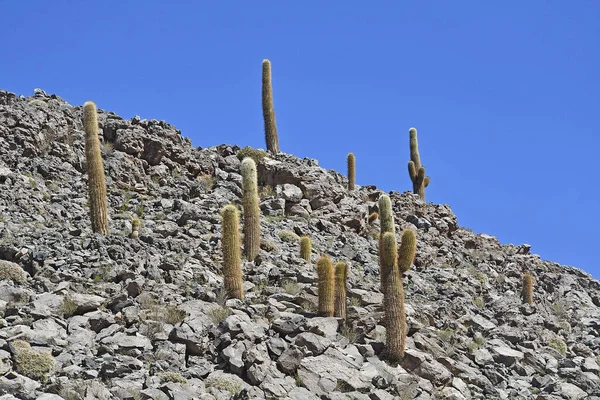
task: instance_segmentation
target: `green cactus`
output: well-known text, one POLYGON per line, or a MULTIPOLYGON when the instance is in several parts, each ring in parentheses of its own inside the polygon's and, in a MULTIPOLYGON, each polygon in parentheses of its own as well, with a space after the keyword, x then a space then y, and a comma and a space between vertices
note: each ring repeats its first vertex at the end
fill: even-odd
POLYGON ((414 127, 409 130, 410 144, 410 156, 411 160, 408 163, 408 167, 409 175, 413 185, 413 192, 419 195, 419 196, 425 202, 425 188, 430 184, 430 178, 426 176, 425 168, 421 164, 418 146, 417 135, 417 131, 414 127))
POLYGON ((398 249, 395 234, 391 232, 386 232, 383 236, 381 242, 381 250, 380 261, 385 270, 389 271, 385 278, 384 305, 384 322, 386 329, 386 343, 384 355, 392 361, 398 361, 404 355, 406 328, 406 318, 405 314, 403 285, 399 269, 396 266, 398 249))
POLYGON ((533 278, 531 274, 527 273, 526 272, 523 276, 523 280, 522 297, 523 303, 529 304, 533 304, 533 278))
POLYGON ((276 121, 273 100, 271 72, 271 64, 269 60, 265 59, 262 64, 262 102, 264 122, 267 150, 275 154, 280 153, 276 121))
POLYGON ((305 236, 301 237, 300 240, 300 257, 306 261, 309 262, 311 261, 311 254, 312 248, 311 241, 309 237, 305 235, 305 236))
MULTIPOLYGON (((381 241, 384 234, 388 232, 395 233, 394 218, 391 201, 388 195, 381 195, 378 203, 379 207, 380 229, 379 244, 379 248, 380 258, 381 260, 381 241)), ((383 294, 386 289, 385 282, 385 276, 388 272, 383 264, 380 263, 380 289, 383 294)))
POLYGON ((133 218, 132 219, 132 227, 131 238, 135 240, 138 240, 139 238, 139 231, 141 227, 141 222, 139 218, 135 217, 133 218))
POLYGON ((335 266, 334 289, 334 316, 346 320, 346 294, 347 289, 346 285, 347 279, 347 263, 343 261, 338 261, 335 266))
POLYGON ((370 214, 368 218, 368 224, 370 225, 374 223, 379 217, 379 216, 378 212, 375 211, 370 214))
POLYGON ((381 195, 378 202, 379 210, 380 227, 380 231, 381 235, 386 232, 395 232, 394 223, 394 215, 392 210, 392 206, 390 198, 388 195, 381 195))
POLYGON ((414 231, 410 229, 405 229, 402 233, 401 240, 401 244, 398 253, 398 267, 401 275, 408 271, 411 267, 413 263, 415 257, 416 251, 416 235, 414 231))
POLYGON ((107 206, 107 195, 105 177, 98 133, 98 121, 96 104, 88 100, 83 107, 83 115, 85 135, 85 148, 86 164, 88 175, 88 182, 89 200, 91 223, 93 232, 100 233, 105 235, 109 233, 108 215, 107 206))
POLYGON ((319 316, 330 317, 334 316, 334 292, 335 288, 334 279, 334 268, 331 260, 326 255, 322 255, 317 262, 318 286, 318 312, 319 316))
POLYGON ((223 263, 223 274, 225 290, 229 298, 236 298, 242 300, 244 297, 241 264, 239 222, 239 217, 237 207, 231 204, 224 207, 222 211, 222 235, 221 240, 223 263))
POLYGON ((241 170, 243 186, 243 202, 244 222, 243 226, 244 238, 244 254, 249 261, 254 260, 259 253, 260 249, 260 215, 259 200, 257 188, 257 175, 256 164, 252 158, 248 157, 241 162, 241 170))
POLYGON ((349 153, 347 156, 348 181, 348 190, 352 192, 355 188, 355 157, 353 153, 349 153))

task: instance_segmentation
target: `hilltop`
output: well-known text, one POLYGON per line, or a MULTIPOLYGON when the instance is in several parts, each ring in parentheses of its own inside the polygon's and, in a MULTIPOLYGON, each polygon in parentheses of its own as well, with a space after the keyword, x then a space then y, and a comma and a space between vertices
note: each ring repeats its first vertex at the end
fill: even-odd
POLYGON ((197 148, 173 126, 163 121, 124 118, 99 109, 103 159, 108 191, 110 235, 93 234, 90 226, 81 106, 71 106, 59 97, 37 90, 31 98, 0 91, 0 310, 0 399, 179 399, 330 399, 334 400, 439 399, 600 399, 600 282, 581 270, 540 259, 527 244, 501 245, 495 237, 461 228, 450 206, 428 203, 426 217, 414 212, 424 205, 413 192, 390 192, 398 237, 401 230, 410 227, 417 233, 417 251, 413 266, 404 277, 408 326, 407 354, 398 365, 379 359, 385 336, 378 259, 379 221, 367 221, 383 192, 372 186, 359 186, 349 193, 345 175, 321 168, 316 160, 229 145, 197 148), (248 154, 257 160, 261 216, 261 251, 259 257, 243 264, 245 301, 224 298, 221 270, 221 209, 229 203, 241 204, 240 158, 248 154), (317 279, 314 264, 321 253, 348 262, 348 327, 334 317, 316 317, 317 279), (522 273, 530 272, 534 279, 534 305, 521 304, 522 273), (310 236, 314 250, 310 264, 299 257, 299 236, 310 236), (142 222, 139 240, 130 239, 132 215, 139 216, 142 222))

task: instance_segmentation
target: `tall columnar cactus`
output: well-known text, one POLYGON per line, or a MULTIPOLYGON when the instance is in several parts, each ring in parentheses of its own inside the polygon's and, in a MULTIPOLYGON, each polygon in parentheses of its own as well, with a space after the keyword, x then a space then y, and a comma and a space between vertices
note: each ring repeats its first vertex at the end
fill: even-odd
POLYGON ((413 185, 413 192, 419 195, 419 196, 425 202, 425 188, 430 184, 430 178, 426 176, 425 167, 421 166, 417 137, 417 130, 414 128, 410 128, 409 132, 410 142, 410 157, 411 159, 408 163, 408 167, 409 175, 413 185))
POLYGON ((347 289, 346 285, 347 277, 347 263, 343 261, 338 261, 335 266, 335 276, 334 280, 335 284, 334 293, 334 316, 342 318, 344 320, 346 320, 346 294, 347 289))
POLYGON ((401 276, 410 269, 413 263, 415 257, 416 251, 416 235, 414 231, 410 229, 404 229, 402 233, 401 240, 401 245, 398 252, 398 268, 400 272, 401 276))
POLYGON ((83 115, 85 135, 85 146, 86 164, 88 175, 88 182, 89 200, 91 223, 93 232, 104 234, 108 234, 109 230, 107 206, 107 195, 105 178, 98 134, 98 122, 96 105, 93 102, 89 101, 83 105, 83 115))
POLYGON ((139 238, 139 231, 141 226, 141 222, 139 218, 135 217, 132 220, 132 227, 131 238, 135 240, 138 240, 139 238))
POLYGON ((348 190, 351 191, 355 189, 355 157, 353 153, 349 153, 347 156, 348 181, 348 190))
POLYGON ((386 232, 395 232, 394 223, 394 216, 392 210, 392 206, 390 198, 387 194, 380 196, 378 204, 379 208, 380 230, 381 236, 386 232))
POLYGON ((322 255, 317 262, 318 284, 318 315, 328 317, 334 316, 334 293, 335 289, 334 278, 334 268, 331 260, 326 255, 322 255))
POLYGON ((257 173, 255 161, 249 157, 245 157, 241 164, 241 169, 243 188, 243 201, 244 223, 243 227, 244 237, 244 254, 247 260, 254 260, 259 253, 260 249, 260 215, 259 200, 257 188, 257 173))
POLYGON ((241 265, 239 222, 238 210, 235 205, 231 204, 224 207, 222 211, 222 234, 221 241, 223 261, 223 273, 225 290, 229 298, 236 298, 242 300, 244 296, 241 265))
POLYGON ((309 237, 305 235, 305 236, 301 237, 300 240, 300 257, 306 261, 309 262, 311 261, 311 256, 312 248, 311 241, 309 237))
POLYGON ((273 102, 272 82, 271 75, 271 64, 269 60, 265 59, 262 64, 262 103, 264 122, 267 150, 275 154, 280 152, 274 107, 273 102))
POLYGON ((523 276, 523 280, 522 297, 523 303, 532 304, 533 304, 533 278, 531 274, 527 273, 526 272, 523 276))
MULTIPOLYGON (((379 246, 380 260, 381 262, 381 245, 384 234, 390 232, 395 234, 394 217, 393 215, 391 201, 388 195, 382 195, 379 199, 379 207, 380 229, 379 246)), ((380 262, 380 289, 383 294, 386 291, 385 278, 389 271, 387 270, 385 265, 380 262)))
POLYGON ((385 278, 384 305, 384 322, 386 329, 386 339, 385 356, 394 362, 398 360, 404 355, 406 324, 406 319, 404 305, 404 295, 402 281, 399 269, 397 267, 397 255, 398 251, 396 238, 394 233, 387 232, 382 236, 381 243, 380 263, 385 270, 389 271, 385 278))

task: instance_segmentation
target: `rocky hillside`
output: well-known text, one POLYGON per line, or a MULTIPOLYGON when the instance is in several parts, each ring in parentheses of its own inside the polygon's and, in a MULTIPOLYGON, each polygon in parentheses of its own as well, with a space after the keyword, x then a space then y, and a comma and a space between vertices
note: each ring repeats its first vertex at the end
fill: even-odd
POLYGON ((418 239, 416 260, 404 278, 409 328, 406 355, 398 366, 379 359, 385 337, 377 255, 379 222, 367 223, 382 191, 370 185, 348 192, 344 175, 321 168, 315 160, 224 145, 197 149, 174 127, 162 121, 121 118, 110 112, 99 111, 104 164, 109 194, 110 236, 92 234, 89 223, 81 107, 73 107, 58 97, 37 89, 33 97, 21 97, 0 90, 0 310, 0 399, 86 400, 101 399, 204 399, 354 399, 358 400, 417 399, 600 399, 600 283, 582 271, 539 259, 527 245, 501 245, 495 237, 461 228, 448 205, 427 204, 427 219, 414 214, 419 201, 412 193, 391 192, 397 232, 408 226, 416 230, 418 239), (259 258, 243 264, 246 301, 226 300, 221 287, 220 208, 241 198, 240 157, 247 153, 257 159, 262 213, 262 240, 259 258), (336 318, 316 317, 316 275, 313 264, 321 254, 349 262, 348 299, 348 327, 336 318), (522 275, 527 270, 534 276, 534 305, 523 305, 520 296, 522 275), (313 243, 313 263, 299 258, 298 236, 309 234, 313 243), (134 213, 143 221, 138 242, 129 238, 134 213))

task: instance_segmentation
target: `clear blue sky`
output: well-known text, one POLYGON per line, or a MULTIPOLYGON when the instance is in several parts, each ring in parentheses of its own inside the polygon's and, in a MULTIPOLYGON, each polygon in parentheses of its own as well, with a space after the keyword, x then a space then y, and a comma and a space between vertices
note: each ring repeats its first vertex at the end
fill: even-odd
POLYGON ((121 116, 163 119, 177 126, 196 145, 205 147, 224 143, 264 147, 261 101, 261 63, 264 57, 272 60, 275 107, 282 151, 319 159, 322 166, 345 173, 345 155, 352 150, 357 158, 357 184, 375 184, 385 190, 405 191, 411 188, 406 165, 409 158, 408 128, 418 128, 422 161, 432 179, 427 200, 451 205, 461 225, 499 237, 502 243, 529 244, 542 258, 581 268, 600 278, 599 226, 600 122, 600 2, 593 0, 563 1, 440 1, 418 2, 382 1, 218 1, 3 1, 2 10, 0 88, 29 96, 37 86, 76 105, 90 99, 121 116))

